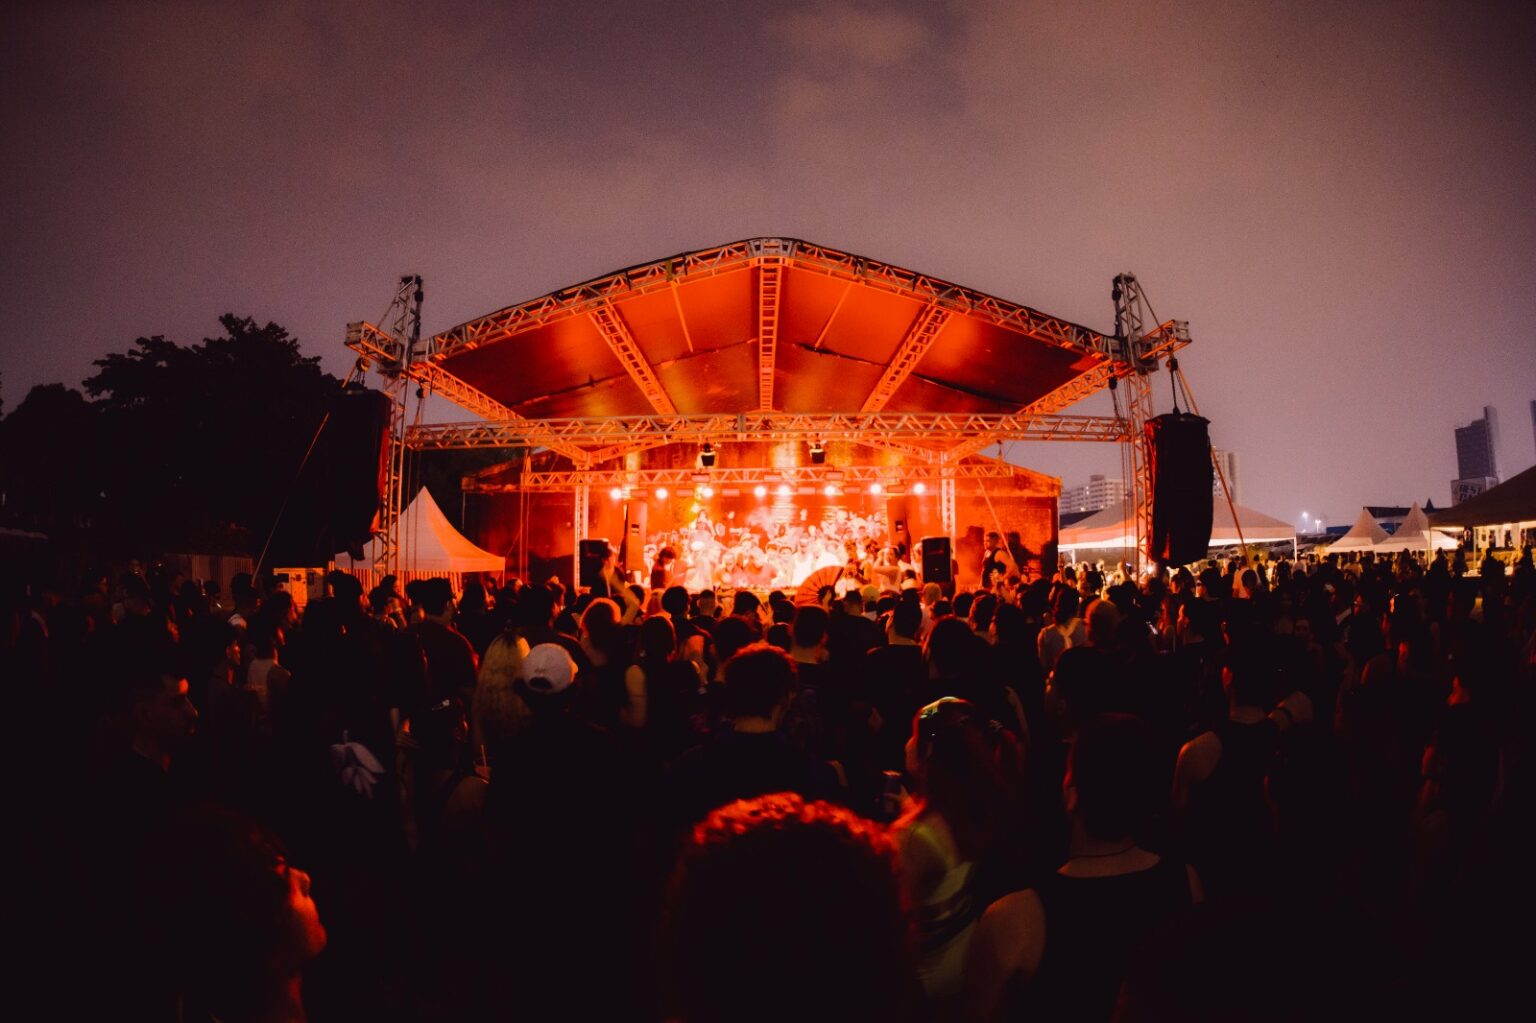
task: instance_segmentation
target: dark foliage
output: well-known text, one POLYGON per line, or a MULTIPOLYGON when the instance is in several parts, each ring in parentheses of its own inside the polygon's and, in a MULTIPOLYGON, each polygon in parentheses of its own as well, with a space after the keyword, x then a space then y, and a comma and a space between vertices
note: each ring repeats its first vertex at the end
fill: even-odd
POLYGON ((318 358, 302 356, 298 343, 280 326, 227 314, 220 318, 223 334, 186 346, 159 336, 138 339, 130 350, 96 360, 97 372, 83 383, 91 401, 59 385, 38 386, 0 425, 0 483, 5 491, 6 521, 54 533, 87 530, 107 546, 124 537, 137 543, 190 545, 195 549, 247 549, 261 544, 339 380, 320 369, 318 358))

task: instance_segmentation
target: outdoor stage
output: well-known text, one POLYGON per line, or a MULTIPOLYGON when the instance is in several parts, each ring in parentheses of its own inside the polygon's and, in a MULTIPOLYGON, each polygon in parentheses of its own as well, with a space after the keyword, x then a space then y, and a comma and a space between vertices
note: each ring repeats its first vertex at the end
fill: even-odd
MULTIPOLYGON (((905 564, 922 569, 916 546, 926 537, 952 536, 959 586, 979 583, 986 531, 1001 532, 1026 575, 1037 575, 1045 564, 1053 566, 1059 480, 996 460, 971 458, 946 481, 894 452, 859 452, 857 443, 824 441, 825 467, 806 464, 801 442, 722 444, 714 471, 699 470, 694 450, 676 447, 653 449, 636 457, 635 481, 590 488, 587 537, 605 539, 623 555, 623 569, 648 573, 656 551, 670 545, 679 557, 678 580, 691 589, 796 586, 815 568, 845 564, 855 554, 873 572, 894 581, 905 564), (945 528, 945 491, 951 491, 955 529, 945 528)), ((510 462, 465 480, 468 533, 488 549, 523 552, 528 567, 512 563, 525 579, 569 572, 573 504, 569 492, 519 490, 522 462, 510 462)), ((526 474, 536 482, 541 465, 559 460, 548 454, 534 457, 526 474)))
POLYGON ((600 537, 625 548, 630 572, 649 569, 644 548, 674 542, 708 547, 712 585, 728 553, 736 553, 728 583, 751 547, 789 562, 766 577, 758 565, 739 578, 789 580, 847 540, 906 551, 927 536, 951 539, 961 587, 978 581, 986 531, 1002 532, 1026 574, 1055 569, 1057 479, 979 453, 1007 440, 1120 443, 1141 525, 1148 513, 1141 423, 1152 414, 1148 374, 1190 340, 1183 322, 1153 323, 1133 276, 1116 277, 1112 336, 926 275, 802 241, 761 238, 683 254, 617 272, 513 306, 420 340, 420 278, 405 278, 384 327, 353 323, 346 339, 365 366, 379 370, 395 407, 379 567, 410 571, 397 520, 413 451, 506 448, 510 460, 464 479, 466 532, 480 547, 506 555, 508 570, 524 578, 577 577, 580 541, 600 537), (449 424, 412 424, 408 397, 434 391, 483 419, 449 424), (1073 416, 1062 410, 1107 387, 1116 393, 1112 416, 1073 416))

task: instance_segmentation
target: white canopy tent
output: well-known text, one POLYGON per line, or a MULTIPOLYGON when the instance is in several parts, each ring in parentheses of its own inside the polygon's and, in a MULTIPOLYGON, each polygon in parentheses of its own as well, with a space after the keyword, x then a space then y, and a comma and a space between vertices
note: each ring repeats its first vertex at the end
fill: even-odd
MULTIPOLYGON (((427 489, 423 486, 402 515, 400 534, 400 570, 395 574, 402 583, 416 578, 447 577, 459 588, 463 574, 469 572, 504 572, 506 558, 480 548, 453 527, 427 489)), ((366 588, 371 588, 384 573, 377 563, 382 554, 380 541, 376 539, 365 546, 362 558, 354 562, 347 554, 338 555, 335 566, 358 576, 366 588)))
POLYGON ((1371 514, 1369 509, 1362 507, 1360 514, 1350 529, 1337 540, 1327 546, 1328 553, 1342 553, 1377 550, 1380 544, 1388 540, 1388 535, 1371 514))
MULTIPOLYGON (((1209 548, 1230 546, 1244 542, 1251 543, 1296 542, 1296 531, 1294 525, 1242 505, 1229 506, 1226 501, 1217 501, 1213 508, 1213 522, 1209 548)), ((1057 550, 1074 552, 1081 550, 1133 549, 1136 545, 1133 522, 1124 505, 1112 505, 1060 531, 1057 550)))
POLYGON ((1436 550, 1453 550, 1458 546, 1457 541, 1449 536, 1431 529, 1427 516, 1415 502, 1396 532, 1372 548, 1379 552, 1394 552, 1407 551, 1427 553, 1436 550))

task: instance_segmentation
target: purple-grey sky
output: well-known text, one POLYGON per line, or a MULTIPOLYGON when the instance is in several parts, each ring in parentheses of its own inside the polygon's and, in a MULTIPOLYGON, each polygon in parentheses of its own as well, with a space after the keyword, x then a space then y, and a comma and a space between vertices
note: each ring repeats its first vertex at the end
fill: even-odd
MULTIPOLYGON (((1110 277, 1136 272, 1160 316, 1187 319, 1196 342, 1181 360, 1218 446, 1240 453, 1242 501, 1299 523, 1302 510, 1346 523, 1364 503, 1446 502, 1456 469, 1452 429, 1494 405, 1501 416, 1500 466, 1506 478, 1536 461, 1529 408, 1536 388, 1536 12, 1532 3, 1419 2, 737 3, 720 0, 606 3, 57 2, 10 5, 1 34, 4 316, 0 316, 0 371, 9 408, 36 382, 79 383, 97 356, 155 332, 194 342, 227 310, 285 324, 335 373, 345 373, 344 323, 381 315, 400 272, 424 274, 429 332, 619 267, 747 236, 798 236, 939 276, 1102 329, 1111 327, 1110 277)), ((1113 445, 1013 446, 1009 456, 1072 483, 1120 465, 1113 445)))

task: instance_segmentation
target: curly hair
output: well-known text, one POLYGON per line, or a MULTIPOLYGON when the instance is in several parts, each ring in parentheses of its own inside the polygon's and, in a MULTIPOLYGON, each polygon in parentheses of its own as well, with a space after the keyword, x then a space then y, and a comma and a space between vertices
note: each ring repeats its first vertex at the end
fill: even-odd
POLYGON ((844 1019, 900 1019, 910 999, 913 957, 894 844, 886 829, 833 804, 806 801, 795 793, 780 793, 734 802, 716 810, 694 828, 673 875, 665 917, 663 949, 670 996, 678 1016, 693 1023, 721 1020, 844 1019))

